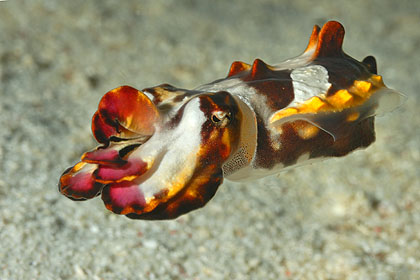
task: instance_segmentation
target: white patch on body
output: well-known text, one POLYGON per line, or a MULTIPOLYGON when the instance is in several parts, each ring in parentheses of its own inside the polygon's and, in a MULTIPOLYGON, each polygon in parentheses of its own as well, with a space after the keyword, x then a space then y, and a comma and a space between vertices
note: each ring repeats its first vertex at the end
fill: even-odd
POLYGON ((291 76, 293 84, 295 99, 288 107, 293 107, 308 100, 309 99, 315 96, 318 96, 327 92, 331 85, 328 81, 328 72, 326 68, 320 65, 310 65, 308 66, 302 67, 294 69, 291 73, 291 76))
POLYGON ((199 150, 201 146, 201 130, 203 123, 207 120, 204 114, 200 109, 199 98, 193 98, 186 106, 180 123, 173 129, 156 132, 143 146, 131 155, 143 159, 154 158, 153 167, 135 181, 140 187, 146 198, 152 197, 157 193, 163 190, 182 183, 188 181, 196 167, 196 161, 199 150))
POLYGON ((143 91, 141 92, 145 95, 152 101, 154 100, 154 96, 150 93, 147 91, 143 91))

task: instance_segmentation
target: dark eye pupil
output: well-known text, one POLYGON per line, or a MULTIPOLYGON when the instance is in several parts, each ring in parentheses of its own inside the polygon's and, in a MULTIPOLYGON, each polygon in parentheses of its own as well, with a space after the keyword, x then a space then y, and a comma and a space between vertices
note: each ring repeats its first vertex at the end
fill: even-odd
POLYGON ((212 114, 211 118, 212 122, 216 124, 222 122, 220 121, 225 121, 225 123, 229 123, 231 119, 230 113, 220 112, 220 111, 212 114))
POLYGON ((221 121, 222 120, 217 117, 218 116, 212 115, 212 121, 215 123, 217 123, 221 121))
POLYGON ((231 117, 229 112, 217 111, 218 112, 214 112, 211 116, 211 121, 215 124, 224 126, 228 124, 230 121, 231 117))

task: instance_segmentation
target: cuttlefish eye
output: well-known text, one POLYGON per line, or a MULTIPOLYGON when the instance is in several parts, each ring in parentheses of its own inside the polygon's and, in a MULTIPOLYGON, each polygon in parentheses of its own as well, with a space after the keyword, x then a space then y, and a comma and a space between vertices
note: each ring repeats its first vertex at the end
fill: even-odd
POLYGON ((222 111, 216 111, 212 113, 211 119, 214 124, 220 127, 224 127, 228 125, 230 123, 231 119, 231 114, 230 112, 222 111))

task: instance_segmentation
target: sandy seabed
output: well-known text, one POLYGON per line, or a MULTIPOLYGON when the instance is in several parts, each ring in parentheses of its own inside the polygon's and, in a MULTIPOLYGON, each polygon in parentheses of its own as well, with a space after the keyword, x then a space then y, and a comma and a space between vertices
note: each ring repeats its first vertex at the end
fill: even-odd
POLYGON ((420 279, 420 116, 419 112, 420 64, 420 4, 417 0, 293 1, 109 1, 72 1, 8 0, 0 4, 0 279, 360 279, 420 279), (397 89, 408 96, 406 103, 393 112, 377 119, 377 141, 367 149, 348 156, 301 167, 260 180, 242 184, 225 182, 211 202, 204 208, 172 221, 153 222, 132 220, 113 214, 104 208, 101 199, 74 203, 57 192, 57 181, 64 169, 75 163, 83 152, 95 146, 90 130, 90 119, 102 94, 124 83, 140 89, 164 83, 191 88, 226 75, 231 62, 238 60, 251 62, 258 56, 270 65, 300 54, 306 46, 313 24, 321 25, 331 19, 339 20, 346 28, 344 51, 359 60, 372 53, 377 59, 380 73, 389 87, 397 89))

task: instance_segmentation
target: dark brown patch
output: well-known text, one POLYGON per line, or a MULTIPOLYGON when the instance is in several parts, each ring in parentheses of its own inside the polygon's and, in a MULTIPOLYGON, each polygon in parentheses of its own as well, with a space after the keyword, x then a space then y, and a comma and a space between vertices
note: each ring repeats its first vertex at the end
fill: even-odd
MULTIPOLYGON (((338 133, 341 136, 335 140, 331 135, 322 130, 315 136, 309 139, 303 139, 299 136, 298 131, 304 121, 300 120, 283 124, 281 127, 282 132, 277 140, 280 144, 280 150, 275 150, 271 145, 271 139, 268 132, 265 128, 264 124, 260 121, 258 123, 258 133, 257 156, 255 160, 256 167, 271 169, 277 164, 281 163, 286 167, 296 164, 299 157, 306 153, 309 153, 309 158, 328 157, 338 157, 343 156, 358 148, 366 147, 375 141, 374 122, 373 116, 362 121, 354 123, 342 122, 334 116, 337 122, 341 124, 338 133)), ((343 113, 343 118, 345 118, 346 113, 343 113)))
POLYGON ((325 24, 319 32, 318 39, 317 47, 313 55, 314 58, 319 57, 336 57, 336 56, 340 57, 344 55, 343 50, 342 52, 342 47, 344 36, 345 31, 343 26, 338 22, 334 21, 330 21, 325 24))
POLYGON ((256 59, 253 64, 252 68, 249 73, 241 78, 247 85, 253 87, 258 93, 258 94, 266 97, 268 107, 274 111, 280 110, 285 107, 293 101, 294 97, 293 84, 290 76, 291 70, 272 71, 261 59, 256 59))
POLYGON ((270 169, 274 167, 277 162, 276 157, 276 152, 273 148, 271 144, 272 142, 269 133, 260 117, 257 114, 257 131, 258 131, 256 156, 255 161, 256 166, 261 168, 270 169))
POLYGON ((108 144, 110 136, 114 135, 118 133, 116 127, 105 122, 100 116, 99 112, 97 111, 92 118, 92 125, 91 123, 92 132, 95 138, 99 143, 108 144))
POLYGON ((140 146, 142 144, 132 144, 134 145, 130 145, 123 148, 119 151, 119 157, 122 159, 123 158, 130 153, 140 146))
POLYGON ((271 71, 268 67, 266 63, 259 59, 255 59, 252 66, 251 70, 250 75, 251 80, 255 80, 267 78, 268 76, 272 75, 271 71))
POLYGON ((154 194, 154 198, 159 200, 162 199, 168 195, 169 191, 169 189, 164 189, 160 191, 159 192, 154 194))
POLYGON ((172 129, 179 125, 180 122, 183 116, 184 111, 185 109, 185 105, 187 104, 184 104, 177 112, 175 116, 167 123, 168 127, 172 129))
POLYGON ((364 63, 372 74, 377 74, 377 65, 375 57, 371 56, 368 56, 364 58, 362 62, 364 63))
POLYGON ((328 72, 328 82, 331 83, 331 86, 327 92, 327 96, 331 96, 341 89, 346 89, 353 85, 355 80, 364 80, 368 79, 371 75, 371 73, 367 67, 367 66, 352 58, 346 55, 343 57, 323 57, 317 58, 310 64, 315 65, 320 65, 326 68, 328 72))

